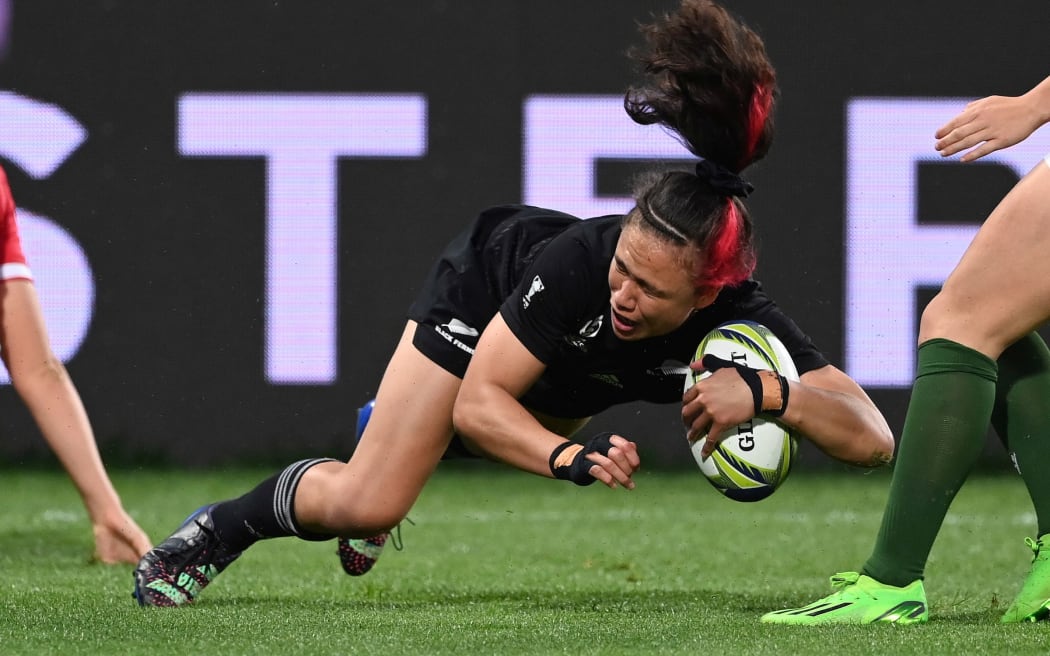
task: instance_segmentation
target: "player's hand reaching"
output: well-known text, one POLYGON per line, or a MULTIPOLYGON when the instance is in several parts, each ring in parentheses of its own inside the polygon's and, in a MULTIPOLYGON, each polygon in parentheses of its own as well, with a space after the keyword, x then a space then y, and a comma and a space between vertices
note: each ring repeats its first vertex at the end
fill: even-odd
POLYGON ((971 148, 959 160, 963 162, 974 161, 990 153, 1013 145, 1025 139, 1046 121, 1045 109, 1041 108, 1037 98, 1030 93, 1018 97, 995 96, 986 97, 969 103, 963 111, 937 130, 935 148, 942 156, 947 157, 971 148))
POLYGON ((549 463, 551 471, 555 478, 572 481, 578 485, 589 485, 597 479, 610 488, 621 486, 627 489, 634 489, 635 484, 631 477, 640 467, 640 461, 635 443, 607 431, 594 436, 584 444, 568 441, 561 444, 551 453, 549 463))
POLYGON ((95 542, 94 561, 106 564, 116 564, 121 563, 136 564, 152 545, 147 535, 126 512, 118 512, 110 516, 93 522, 93 531, 95 542))
POLYGON ((702 360, 691 363, 690 368, 695 371, 710 371, 711 375, 701 379, 683 394, 682 418, 687 430, 687 440, 694 442, 706 434, 708 438, 701 453, 702 458, 707 458, 715 449, 727 429, 750 420, 761 412, 773 416, 781 416, 787 407, 788 387, 786 380, 774 371, 761 371, 708 354, 702 360))

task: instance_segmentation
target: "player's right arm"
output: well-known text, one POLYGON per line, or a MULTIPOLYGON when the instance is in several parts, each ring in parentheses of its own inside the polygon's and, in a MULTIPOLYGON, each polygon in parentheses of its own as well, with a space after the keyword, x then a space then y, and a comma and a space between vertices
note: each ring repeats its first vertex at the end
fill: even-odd
MULTIPOLYGON (((497 314, 483 332, 464 378, 454 407, 453 420, 458 432, 491 457, 524 470, 551 477, 550 456, 566 439, 544 428, 517 399, 536 382, 546 367, 521 342, 509 328, 501 315, 497 314)), ((612 436, 612 447, 606 457, 593 453, 585 457, 594 464, 589 471, 592 476, 610 487, 624 486, 629 489, 635 487, 631 477, 640 465, 635 444, 619 436, 612 436)), ((583 448, 574 444, 561 453, 562 457, 570 459, 583 448)))
POLYGON ((69 475, 81 496, 93 526, 97 558, 106 563, 135 563, 151 546, 150 540, 124 509, 103 465, 88 418, 78 394, 63 364, 54 354, 49 344, 42 314, 33 284, 28 280, 19 279, 0 282, 0 356, 9 372, 13 385, 32 415, 42 435, 69 475))
POLYGON ((991 96, 974 101, 967 105, 963 111, 939 129, 935 134, 937 141, 934 147, 945 157, 973 148, 959 159, 964 162, 973 161, 995 151, 1012 146, 1025 139, 1038 128, 1050 121, 1050 76, 1022 96, 991 96))

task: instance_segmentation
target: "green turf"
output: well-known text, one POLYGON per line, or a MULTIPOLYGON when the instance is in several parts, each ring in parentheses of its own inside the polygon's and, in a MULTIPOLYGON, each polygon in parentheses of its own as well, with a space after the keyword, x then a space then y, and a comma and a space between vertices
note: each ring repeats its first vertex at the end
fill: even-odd
MULTIPOLYGON (((860 566, 874 538, 888 482, 885 474, 796 475, 774 497, 751 505, 724 500, 695 472, 641 474, 637 491, 581 488, 481 464, 440 470, 419 501, 404 532, 405 550, 388 552, 371 575, 351 580, 338 567, 334 543, 306 543, 291 539, 260 543, 215 581, 193 608, 140 610, 130 598, 130 568, 86 564, 90 545, 85 517, 69 484, 59 474, 0 471, 3 506, 0 540, 0 653, 106 654, 185 653, 236 654, 524 654, 1045 654, 1050 652, 1050 624, 1000 626, 997 619, 1018 588, 1031 558, 1022 538, 1035 532, 1034 517, 1020 480, 1012 476, 974 477, 960 495, 932 555, 927 578, 932 623, 916 627, 768 627, 757 622, 763 611, 804 603, 826 593, 829 574, 860 566)), ((162 539, 198 504, 241 493, 269 472, 251 470, 215 473, 119 472, 113 477, 129 508, 156 540, 162 539)))

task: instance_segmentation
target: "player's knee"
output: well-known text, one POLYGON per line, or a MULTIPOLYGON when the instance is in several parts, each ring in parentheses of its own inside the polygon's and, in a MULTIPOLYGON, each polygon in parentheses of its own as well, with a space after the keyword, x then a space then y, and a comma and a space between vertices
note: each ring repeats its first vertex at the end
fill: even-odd
POLYGON ((966 309, 956 307, 949 295, 942 292, 935 295, 933 299, 924 308, 920 318, 919 343, 936 338, 952 339, 956 331, 955 323, 966 309))
MULTIPOLYGON (((944 339, 953 341, 980 352, 994 359, 1019 336, 1016 323, 994 311, 973 302, 972 298, 944 289, 927 304, 922 313, 919 328, 918 345, 933 339, 944 339)), ((1020 333, 1028 332, 1026 326, 1020 333)))
POLYGON ((323 513, 322 523, 331 532, 350 537, 367 537, 390 530, 405 518, 409 510, 387 498, 376 498, 367 491, 352 483, 346 484, 337 483, 331 486, 331 502, 326 504, 323 513))
POLYGON ((342 504, 329 507, 326 511, 322 521, 327 531, 336 534, 348 537, 367 537, 388 531, 399 523, 404 517, 404 513, 385 511, 378 511, 374 509, 362 509, 356 504, 342 504))

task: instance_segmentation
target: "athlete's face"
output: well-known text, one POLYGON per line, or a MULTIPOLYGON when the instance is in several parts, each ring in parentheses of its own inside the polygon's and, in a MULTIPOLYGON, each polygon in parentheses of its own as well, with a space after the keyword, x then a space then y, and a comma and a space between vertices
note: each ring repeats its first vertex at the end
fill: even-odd
POLYGON ((697 289, 693 282, 694 261, 697 256, 691 247, 674 245, 637 226, 628 224, 622 231, 609 269, 609 283, 611 294, 611 325, 616 336, 624 340, 635 340, 667 334, 683 324, 694 309, 708 306, 717 295, 718 289, 697 289))

